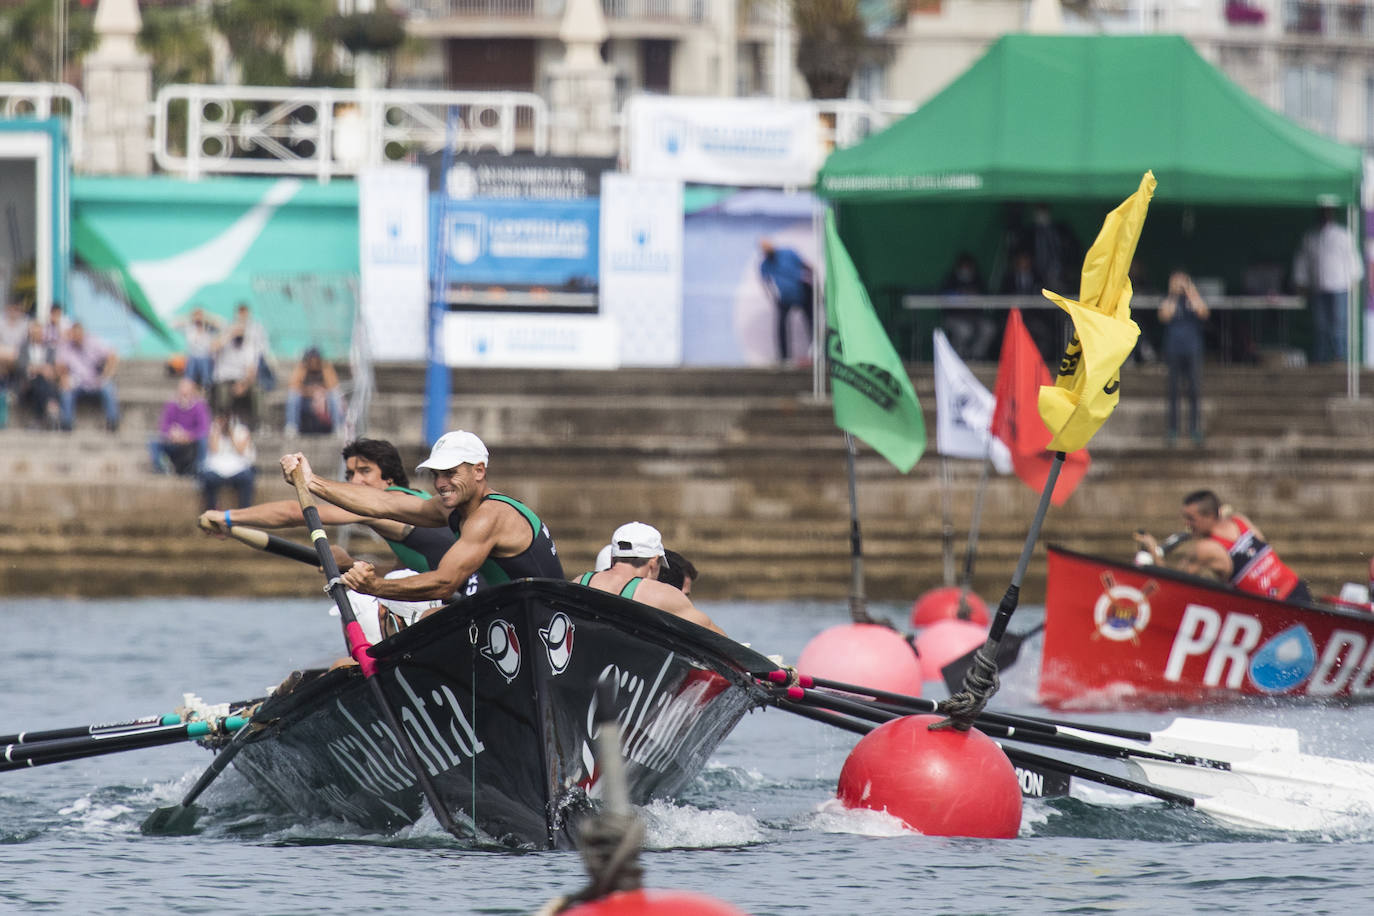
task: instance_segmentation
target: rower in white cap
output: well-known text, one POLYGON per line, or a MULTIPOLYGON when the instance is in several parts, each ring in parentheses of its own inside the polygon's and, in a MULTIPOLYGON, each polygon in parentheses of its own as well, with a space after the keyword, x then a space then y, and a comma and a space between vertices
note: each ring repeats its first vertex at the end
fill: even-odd
POLYGON ((566 578, 549 529, 530 508, 515 499, 494 492, 487 482, 488 449, 475 434, 455 429, 436 440, 429 457, 417 467, 431 473, 437 495, 426 499, 400 492, 380 490, 326 479, 313 474, 305 457, 299 453, 282 456, 281 465, 288 483, 295 468, 301 467, 310 493, 360 515, 391 519, 419 526, 448 526, 458 538, 441 559, 437 569, 402 579, 384 580, 368 562, 356 562, 342 577, 348 588, 378 597, 410 600, 447 599, 477 571, 488 586, 523 577, 566 578))
POLYGON ((618 594, 690 621, 724 635, 723 631, 679 589, 657 580, 659 569, 668 562, 660 533, 656 528, 635 520, 616 529, 609 544, 610 566, 607 570, 583 573, 577 580, 580 584, 618 594))

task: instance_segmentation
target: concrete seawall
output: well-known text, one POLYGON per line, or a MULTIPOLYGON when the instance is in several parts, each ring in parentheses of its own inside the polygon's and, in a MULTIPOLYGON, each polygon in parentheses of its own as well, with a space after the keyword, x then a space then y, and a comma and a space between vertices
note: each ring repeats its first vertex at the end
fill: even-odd
MULTIPOLYGON (((827 403, 810 397, 810 372, 772 370, 569 372, 503 372, 455 371, 449 425, 479 432, 492 450, 492 484, 532 504, 555 533, 569 575, 588 567, 616 524, 635 518, 659 525, 670 545, 690 556, 702 571, 702 598, 844 598, 850 570, 844 448, 827 403)), ((1127 368, 1120 408, 1090 446, 1094 465, 1066 506, 1051 509, 1021 600, 1042 600, 1045 542, 1117 557, 1131 556, 1130 530, 1141 525, 1161 534, 1178 529, 1178 499, 1188 490, 1208 486, 1258 522, 1282 556, 1321 592, 1336 591, 1342 581, 1363 581, 1374 536, 1374 400, 1346 401, 1343 369, 1280 369, 1209 366, 1206 373, 1207 445, 1164 447, 1162 368, 1127 368)), ((118 434, 105 434, 91 415, 71 434, 25 431, 18 416, 0 435, 0 591, 5 595, 319 595, 319 572, 196 532, 199 497, 192 481, 149 473, 145 447, 170 386, 154 366, 130 365, 120 378, 126 420, 118 434)), ((926 411, 932 441, 925 457, 907 477, 865 448, 858 459, 858 489, 869 597, 907 601, 943 580, 942 478, 947 469, 956 566, 960 568, 981 470, 978 462, 941 459, 935 452, 931 368, 915 365, 911 371, 926 411)), ((1017 479, 992 477, 987 486, 974 587, 990 601, 1001 595, 1010 577, 1038 497, 1017 479)), ((382 366, 367 433, 397 442, 412 465, 427 451, 420 439, 422 371, 415 366, 382 366)), ((323 472, 339 469, 337 438, 281 438, 279 392, 259 437, 259 500, 294 498, 274 467, 277 454, 302 447, 323 472)), ((381 543, 357 531, 340 533, 359 554, 387 555, 381 543)), ((996 366, 974 367, 990 386, 996 366)))

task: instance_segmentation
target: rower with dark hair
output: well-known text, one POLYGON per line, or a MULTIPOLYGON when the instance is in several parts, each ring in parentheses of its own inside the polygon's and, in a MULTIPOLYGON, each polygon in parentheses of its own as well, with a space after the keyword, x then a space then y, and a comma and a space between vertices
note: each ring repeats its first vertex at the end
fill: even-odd
POLYGON ((1281 560, 1250 520, 1224 506, 1213 491, 1204 489, 1191 492, 1184 497, 1182 514, 1184 522, 1192 536, 1192 550, 1180 567, 1183 571, 1195 574, 1212 574, 1241 591, 1284 600, 1311 601, 1308 585, 1281 560))
POLYGON ((664 556, 665 562, 658 571, 658 581, 665 583, 679 589, 690 599, 693 583, 699 576, 698 570, 688 559, 678 552, 665 548, 664 556))
POLYGON ((448 600, 466 581, 479 572, 483 583, 490 585, 525 577, 566 578, 549 529, 530 508, 515 499, 495 492, 487 482, 488 451, 479 438, 470 432, 455 429, 436 440, 428 459, 418 466, 433 473, 437 497, 384 490, 317 477, 302 453, 284 455, 280 465, 288 482, 299 468, 309 492, 334 504, 373 519, 386 519, 421 527, 447 525, 457 537, 435 568, 405 579, 383 580, 368 562, 356 562, 343 576, 344 584, 357 591, 383 598, 448 600))
POLYGON ((662 570, 670 563, 663 547, 660 533, 652 526, 636 521, 620 526, 611 538, 611 565, 608 570, 583 573, 577 580, 578 584, 621 595, 725 635, 723 631, 704 613, 695 607, 686 593, 675 586, 660 581, 662 570))
MULTIPOLYGON (((322 504, 318 508, 322 522, 329 525, 360 524, 367 526, 386 542, 401 566, 421 573, 435 569, 456 538, 447 527, 426 527, 356 514, 336 505, 322 504)), ((411 488, 399 451, 387 440, 361 438, 346 444, 342 450, 345 466, 345 480, 354 485, 426 499, 430 494, 411 488)), ((211 510, 202 514, 199 525, 208 532, 222 536, 235 524, 270 529, 305 525, 298 500, 280 500, 222 512, 211 510)), ((344 571, 353 565, 354 559, 336 545, 331 545, 339 568, 344 571)), ((464 588, 469 595, 481 586, 475 574, 464 588)))

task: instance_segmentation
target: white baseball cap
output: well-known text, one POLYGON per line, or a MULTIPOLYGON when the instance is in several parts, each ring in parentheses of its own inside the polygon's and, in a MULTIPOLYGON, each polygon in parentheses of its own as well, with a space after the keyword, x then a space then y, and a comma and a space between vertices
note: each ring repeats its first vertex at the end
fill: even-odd
POLYGON ((660 557, 666 566, 667 562, 660 533, 655 527, 636 521, 623 525, 616 529, 611 540, 611 558, 645 558, 660 557))
POLYGON ((607 543, 598 553, 594 565, 594 571, 599 572, 610 568, 611 564, 611 554, 612 546, 607 543))
POLYGON ((446 433, 435 442, 428 458, 418 466, 417 470, 429 469, 441 471, 452 469, 464 463, 479 464, 488 464, 488 450, 482 442, 475 434, 461 430, 454 430, 446 433))

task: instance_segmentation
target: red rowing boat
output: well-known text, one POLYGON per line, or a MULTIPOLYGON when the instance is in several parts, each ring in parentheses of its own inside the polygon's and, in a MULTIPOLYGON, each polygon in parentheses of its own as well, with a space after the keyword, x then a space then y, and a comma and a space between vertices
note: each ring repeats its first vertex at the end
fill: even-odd
POLYGON ((1374 698, 1374 613, 1279 600, 1241 592, 1219 583, 1156 566, 1140 567, 1049 546, 1045 633, 1040 682, 1040 702, 1055 708, 1151 708, 1229 700, 1245 696, 1314 698, 1374 698))

